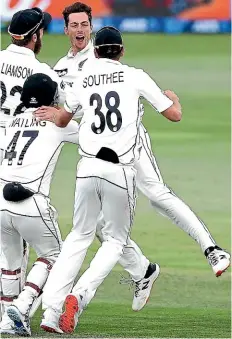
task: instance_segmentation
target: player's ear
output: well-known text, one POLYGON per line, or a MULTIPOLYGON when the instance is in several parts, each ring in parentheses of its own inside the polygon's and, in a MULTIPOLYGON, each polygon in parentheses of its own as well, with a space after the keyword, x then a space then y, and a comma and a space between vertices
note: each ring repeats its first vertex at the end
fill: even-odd
POLYGON ((121 52, 120 57, 123 57, 125 52, 125 50, 123 46, 121 52))
POLYGON ((44 29, 40 29, 40 38, 42 39, 44 33, 44 29))
POLYGON ((94 47, 94 54, 96 58, 99 58, 97 51, 96 47, 95 49, 94 47))
POLYGON ((69 35, 67 26, 64 26, 64 31, 65 35, 69 35))
POLYGON ((32 40, 35 44, 37 41, 37 36, 38 35, 34 34, 32 36, 32 40))

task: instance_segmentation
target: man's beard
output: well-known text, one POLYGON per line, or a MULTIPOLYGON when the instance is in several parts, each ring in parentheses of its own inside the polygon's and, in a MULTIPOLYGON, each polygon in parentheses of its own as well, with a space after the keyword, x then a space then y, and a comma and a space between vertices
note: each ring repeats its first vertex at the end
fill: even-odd
POLYGON ((39 54, 40 51, 42 46, 42 42, 40 37, 39 36, 35 44, 34 51, 34 52, 36 55, 39 54))

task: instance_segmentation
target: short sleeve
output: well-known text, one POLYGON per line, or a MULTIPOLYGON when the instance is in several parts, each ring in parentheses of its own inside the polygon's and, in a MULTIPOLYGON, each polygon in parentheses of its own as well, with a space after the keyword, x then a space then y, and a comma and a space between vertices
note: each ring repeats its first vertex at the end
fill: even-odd
POLYGON ((78 114, 78 112, 82 110, 82 106, 78 97, 80 97, 80 82, 79 80, 75 83, 74 83, 73 87, 69 89, 66 93, 66 99, 64 105, 64 109, 71 114, 74 114, 76 117, 78 114))
POLYGON ((137 70, 136 79, 138 84, 139 94, 139 95, 143 97, 160 113, 172 106, 173 102, 173 101, 168 98, 162 91, 153 79, 146 73, 142 70, 137 70))

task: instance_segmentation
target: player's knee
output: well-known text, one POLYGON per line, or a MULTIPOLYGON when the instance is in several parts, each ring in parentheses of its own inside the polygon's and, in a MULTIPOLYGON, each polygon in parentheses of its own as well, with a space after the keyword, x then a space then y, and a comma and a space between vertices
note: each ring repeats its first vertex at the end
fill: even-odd
POLYGON ((107 230, 103 233, 102 234, 102 241, 111 243, 112 244, 116 244, 122 248, 124 248, 127 244, 128 237, 128 233, 125 228, 125 230, 121 232, 107 232, 107 230))
POLYGON ((52 268, 58 257, 60 252, 55 252, 54 254, 47 256, 42 256, 40 257, 35 261, 34 265, 38 265, 46 267, 46 268, 49 272, 52 268))
POLYGON ((106 240, 103 241, 102 246, 107 247, 109 247, 109 251, 113 251, 119 255, 121 255, 123 253, 123 249, 125 245, 125 244, 122 240, 114 238, 115 237, 108 236, 107 235, 106 240))
POLYGON ((160 204, 164 203, 169 199, 173 196, 172 195, 169 188, 165 185, 166 184, 161 183, 154 188, 154 187, 147 192, 146 193, 148 194, 146 194, 149 199, 152 206, 153 207, 159 206, 160 204))
POLYGON ((42 258, 49 262, 53 265, 57 259, 61 251, 62 247, 62 243, 60 241, 58 244, 58 241, 55 245, 53 244, 49 250, 38 253, 39 259, 42 258))
POLYGON ((39 257, 35 262, 33 265, 34 267, 34 265, 38 265, 45 268, 49 271, 52 269, 53 265, 55 262, 57 258, 57 256, 52 256, 48 258, 44 257, 39 257))

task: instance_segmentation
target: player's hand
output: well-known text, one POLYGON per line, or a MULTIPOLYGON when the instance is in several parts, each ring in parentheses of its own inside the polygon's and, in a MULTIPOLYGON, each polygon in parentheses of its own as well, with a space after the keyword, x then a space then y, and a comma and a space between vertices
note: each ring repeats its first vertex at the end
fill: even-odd
POLYGON ((164 93, 170 100, 175 101, 179 101, 179 97, 175 94, 176 93, 170 90, 165 90, 164 93))
POLYGON ((34 115, 36 118, 36 119, 40 121, 43 120, 54 122, 55 122, 55 118, 59 110, 57 108, 48 106, 41 106, 41 107, 37 109, 34 113, 34 115))

